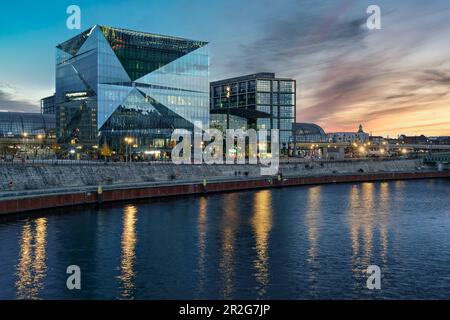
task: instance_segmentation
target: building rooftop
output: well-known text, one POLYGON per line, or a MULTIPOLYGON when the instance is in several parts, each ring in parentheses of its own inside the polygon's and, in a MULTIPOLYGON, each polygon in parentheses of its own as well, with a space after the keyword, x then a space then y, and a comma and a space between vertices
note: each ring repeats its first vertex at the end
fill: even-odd
POLYGON ((311 123, 293 123, 293 130, 298 133, 296 134, 313 135, 325 135, 325 131, 319 126, 315 124, 311 123))
POLYGON ((185 43, 183 42, 187 42, 191 45, 193 43, 199 47, 205 46, 209 42, 195 40, 179 37, 165 35, 153 33, 113 27, 100 25, 94 25, 86 30, 71 38, 63 42, 58 44, 56 47, 73 55, 77 52, 73 50, 67 50, 67 47, 73 47, 75 43, 78 48, 83 44, 85 39, 90 36, 92 32, 96 27, 100 29, 105 36, 105 37, 109 34, 115 34, 123 36, 127 36, 136 38, 140 38, 144 40, 167 41, 185 43))
POLYGON ((260 73, 251 74, 242 76, 225 79, 212 82, 211 83, 212 86, 219 85, 232 82, 244 81, 248 80, 261 79, 276 79, 287 80, 291 80, 293 79, 285 78, 277 78, 275 77, 275 73, 264 72, 260 72, 260 73))
POLYGON ((0 112, 0 136, 11 135, 19 135, 25 133, 30 134, 39 133, 43 130, 48 130, 55 129, 56 123, 55 115, 48 114, 34 113, 8 112, 0 112))

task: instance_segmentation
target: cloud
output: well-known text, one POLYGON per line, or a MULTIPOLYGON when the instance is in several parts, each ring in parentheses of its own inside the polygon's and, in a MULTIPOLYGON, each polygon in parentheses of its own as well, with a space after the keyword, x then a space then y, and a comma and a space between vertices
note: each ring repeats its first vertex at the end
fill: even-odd
POLYGON ((434 70, 425 70, 423 79, 425 80, 423 81, 427 81, 431 82, 435 84, 439 84, 443 85, 450 86, 450 73, 444 72, 446 71, 434 70))
POLYGON ((230 59, 227 65, 228 70, 237 74, 244 72, 253 73, 265 70, 298 70, 310 62, 305 60, 303 64, 298 58, 308 56, 318 52, 322 53, 326 50, 335 50, 356 38, 363 36, 364 31, 365 19, 361 17, 346 20, 339 17, 348 10, 355 0, 344 0, 338 5, 332 6, 329 14, 324 14, 313 9, 317 4, 299 6, 298 10, 277 20, 267 21, 265 29, 261 31, 262 36, 252 42, 242 45, 241 50, 230 59))
POLYGON ((308 1, 300 1, 299 10, 277 20, 268 18, 259 38, 242 46, 241 50, 229 61, 228 68, 236 75, 266 71, 275 72, 280 75, 297 79, 297 121, 318 123, 327 130, 354 130, 360 122, 368 129, 384 134, 394 134, 395 127, 404 127, 404 122, 408 120, 413 128, 415 122, 419 129, 423 118, 427 117, 429 122, 443 121, 437 114, 448 116, 450 76, 449 48, 442 43, 450 36, 450 5, 445 2, 434 2, 432 7, 418 1, 401 1, 380 3, 382 10, 382 30, 369 31, 365 24, 367 18, 364 1, 341 0, 330 2, 319 8, 308 1))
POLYGON ((6 83, 0 83, 0 110, 5 110, 13 112, 38 112, 40 108, 39 106, 39 102, 34 103, 25 99, 21 98, 18 93, 19 90, 13 86, 6 83))

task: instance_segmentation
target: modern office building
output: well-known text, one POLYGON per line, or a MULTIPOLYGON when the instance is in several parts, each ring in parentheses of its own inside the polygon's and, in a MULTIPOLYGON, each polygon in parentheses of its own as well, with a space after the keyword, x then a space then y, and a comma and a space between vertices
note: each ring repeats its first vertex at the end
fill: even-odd
POLYGON ((54 94, 51 96, 49 96, 41 99, 40 104, 41 102, 41 113, 44 114, 51 114, 55 115, 56 113, 55 100, 55 96, 54 94))
POLYGON ((276 78, 274 73, 258 73, 249 75, 217 81, 210 83, 210 96, 211 112, 210 116, 211 126, 222 130, 229 129, 280 129, 280 146, 286 148, 292 136, 292 125, 296 116, 296 81, 292 79, 282 78, 276 78))
POLYGON ((206 42, 103 26, 95 25, 77 36, 56 46, 56 86, 55 101, 57 113, 57 131, 58 139, 61 144, 76 144, 86 146, 93 146, 106 143, 114 150, 124 149, 125 140, 132 141, 135 149, 166 148, 170 143, 170 136, 174 129, 181 128, 192 130, 196 122, 205 127, 209 126, 209 64, 208 43, 206 42))

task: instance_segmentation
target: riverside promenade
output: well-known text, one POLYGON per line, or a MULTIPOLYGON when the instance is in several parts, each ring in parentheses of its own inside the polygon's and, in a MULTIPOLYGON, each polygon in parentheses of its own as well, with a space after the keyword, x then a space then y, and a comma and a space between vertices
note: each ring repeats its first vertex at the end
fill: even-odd
POLYGON ((50 163, 0 164, 0 214, 14 213, 58 207, 100 203, 114 201, 222 192, 305 185, 410 179, 450 178, 450 171, 437 171, 436 167, 424 165, 421 159, 403 159, 401 160, 366 160, 297 162, 280 164, 279 174, 272 176, 261 176, 260 165, 176 165, 169 163, 133 163, 129 164, 111 163, 72 163, 66 162, 50 163))

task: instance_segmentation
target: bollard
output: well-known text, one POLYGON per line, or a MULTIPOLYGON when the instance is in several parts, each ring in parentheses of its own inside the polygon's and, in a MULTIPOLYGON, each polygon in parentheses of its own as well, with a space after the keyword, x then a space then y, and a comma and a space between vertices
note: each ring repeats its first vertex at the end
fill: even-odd
POLYGON ((203 179, 203 192, 206 193, 207 191, 207 180, 205 179, 203 179))
POLYGON ((99 183, 97 193, 97 201, 100 205, 103 201, 103 190, 102 185, 103 184, 99 183))

